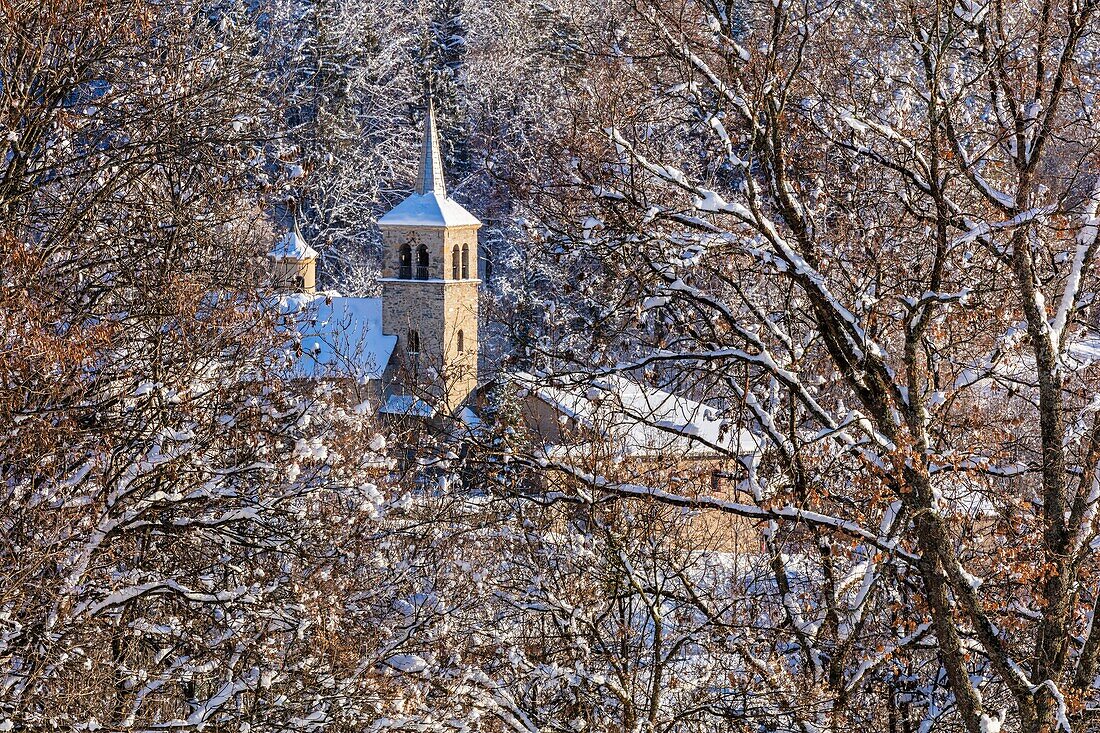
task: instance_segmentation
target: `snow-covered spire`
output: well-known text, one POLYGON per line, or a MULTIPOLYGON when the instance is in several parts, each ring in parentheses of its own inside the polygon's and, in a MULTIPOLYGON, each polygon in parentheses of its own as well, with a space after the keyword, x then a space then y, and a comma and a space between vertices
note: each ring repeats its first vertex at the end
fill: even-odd
POLYGON ((305 244, 304 238, 301 233, 298 220, 299 206, 296 202, 292 212, 292 233, 295 238, 305 244))
POLYGON ((448 197, 445 185, 441 152, 434 110, 429 87, 426 91, 426 108, 422 148, 420 152, 419 170, 414 192, 378 220, 379 227, 457 227, 480 226, 480 221, 460 205, 448 197))
POLYGON ((431 94, 429 89, 427 93, 427 106, 424 123, 424 132, 416 190, 418 194, 423 195, 434 192, 446 198, 446 190, 437 128, 431 94))

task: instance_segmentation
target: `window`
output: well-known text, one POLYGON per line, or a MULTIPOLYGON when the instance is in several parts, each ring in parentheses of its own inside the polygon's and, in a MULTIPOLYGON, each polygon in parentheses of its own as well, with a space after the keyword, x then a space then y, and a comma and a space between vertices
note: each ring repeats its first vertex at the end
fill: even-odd
POLYGON ((406 350, 411 355, 418 355, 420 351, 420 345, 418 332, 415 330, 410 330, 407 335, 407 341, 406 350))
POLYGON ((410 245, 406 243, 401 246, 399 253, 399 279, 412 279, 412 257, 410 245))
POLYGON ((417 279, 422 280, 427 280, 429 276, 429 257, 427 248, 422 244, 417 251, 417 279))
POLYGON ((305 280, 303 276, 300 275, 295 278, 294 284, 296 289, 300 291, 305 289, 305 280))
POLYGON ((464 279, 470 279, 469 256, 469 244, 463 244, 462 249, 461 261, 462 277, 464 279))
POLYGON ((457 244, 452 248, 452 279, 456 280, 460 278, 460 250, 457 244))
POLYGON ((462 330, 457 331, 457 351, 461 353, 464 352, 464 334, 462 330))

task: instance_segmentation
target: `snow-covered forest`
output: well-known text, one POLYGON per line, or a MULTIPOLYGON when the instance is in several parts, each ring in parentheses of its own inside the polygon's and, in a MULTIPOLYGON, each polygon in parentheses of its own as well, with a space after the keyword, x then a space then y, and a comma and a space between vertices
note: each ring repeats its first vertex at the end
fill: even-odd
POLYGON ((1100 8, 1095 0, 87 0, 5 0, 0 8, 0 730, 441 733, 1080 733, 1100 730, 1100 275, 1100 8), (379 416, 378 405, 333 381, 284 378, 303 345, 273 299, 267 252, 294 222, 318 254, 320 287, 367 298, 379 293, 382 242, 376 220, 412 190, 428 89, 437 114, 450 195, 480 218, 482 384, 477 419, 426 427, 379 416), (533 397, 554 405, 564 439, 550 447, 528 419, 533 397))

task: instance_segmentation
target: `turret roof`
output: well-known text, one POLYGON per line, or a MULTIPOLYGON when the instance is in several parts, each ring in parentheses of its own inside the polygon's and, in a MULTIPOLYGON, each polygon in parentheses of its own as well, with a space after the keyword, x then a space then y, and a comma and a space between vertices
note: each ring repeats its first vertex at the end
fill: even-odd
POLYGON ((281 260, 285 259, 300 260, 315 259, 319 256, 317 251, 307 244, 301 234, 295 219, 292 229, 280 239, 269 253, 270 257, 281 260))

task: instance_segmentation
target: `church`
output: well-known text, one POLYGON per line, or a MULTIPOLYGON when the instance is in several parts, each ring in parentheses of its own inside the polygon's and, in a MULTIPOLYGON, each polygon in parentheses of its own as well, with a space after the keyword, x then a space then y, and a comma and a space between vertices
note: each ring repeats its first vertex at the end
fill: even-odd
POLYGON ((482 222, 447 195, 434 108, 429 101, 425 118, 418 173, 414 192, 378 220, 383 240, 381 298, 360 298, 315 292, 317 253, 305 242, 296 226, 269 253, 276 285, 284 294, 280 300, 283 313, 296 319, 302 352, 291 367, 292 378, 347 380, 366 386, 379 397, 382 414, 428 417, 471 414, 469 408, 478 386, 478 231, 482 222))
MULTIPOLYGON (((434 108, 428 102, 415 191, 377 221, 383 238, 381 298, 363 298, 316 292, 317 252, 306 243, 295 225, 268 253, 276 286, 281 291, 279 307, 294 331, 296 350, 289 366, 289 379, 336 382, 364 397, 380 415, 431 421, 478 427, 478 406, 485 398, 479 395, 479 310, 478 231, 482 222, 447 195, 434 108)), ((648 461, 662 461, 674 456, 692 460, 755 455, 759 446, 743 426, 726 418, 723 411, 694 400, 619 376, 591 380, 512 373, 493 376, 497 385, 505 383, 520 397, 526 433, 549 455, 572 460, 594 445, 612 445, 621 456, 648 461)))

